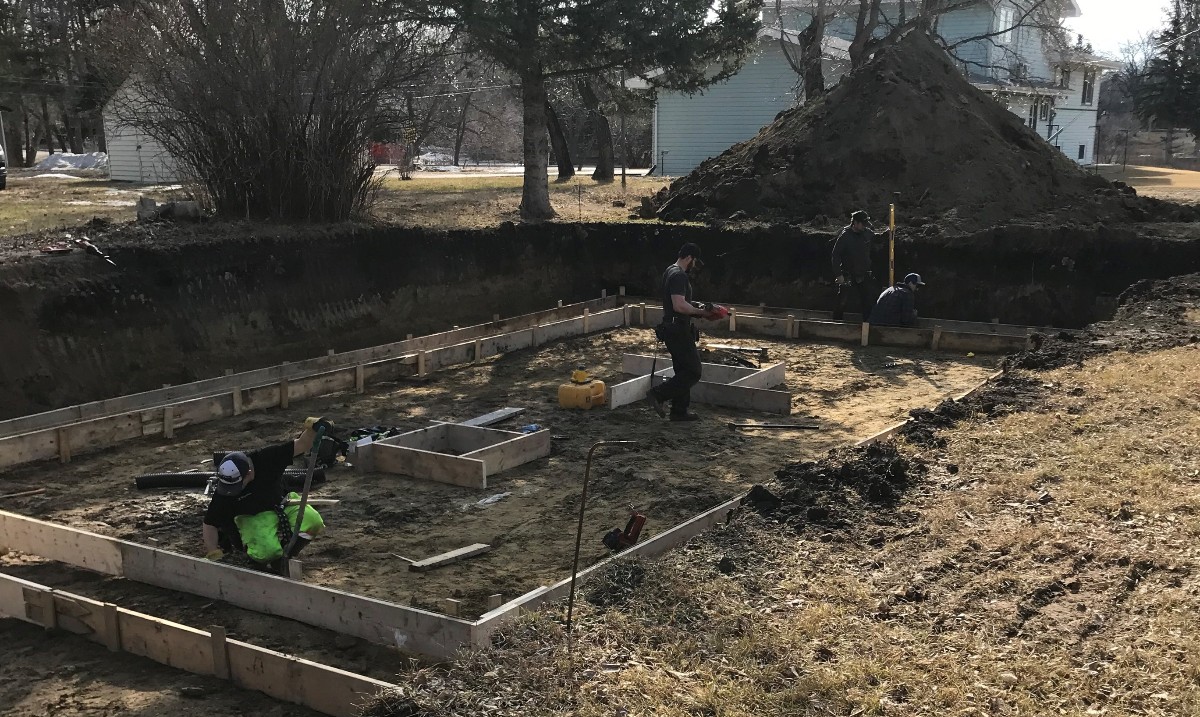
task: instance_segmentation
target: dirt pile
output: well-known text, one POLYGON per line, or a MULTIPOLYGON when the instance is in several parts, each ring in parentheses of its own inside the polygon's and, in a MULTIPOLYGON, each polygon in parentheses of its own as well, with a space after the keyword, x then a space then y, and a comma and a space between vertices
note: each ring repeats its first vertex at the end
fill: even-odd
POLYGON ((947 441, 937 434, 971 416, 981 416, 994 417, 1019 411, 1030 410, 1041 404, 1046 392, 1042 382, 1028 377, 1011 374, 1004 374, 963 400, 945 399, 933 409, 920 408, 910 411, 910 421, 899 431, 909 442, 927 447, 944 447, 947 441))
POLYGON ((1005 369, 1047 370, 1081 363, 1087 358, 1112 351, 1145 351, 1200 344, 1200 274, 1191 274, 1163 280, 1143 280, 1132 285, 1119 297, 1117 312, 1112 320, 1092 324, 1082 332, 1075 334, 1064 332, 1053 336, 1035 335, 1035 347, 1006 358, 1005 369))
POLYGON ((748 493, 745 503, 762 513, 800 529, 809 524, 825 528, 845 528, 852 524, 854 518, 874 509, 893 507, 910 486, 925 473, 924 464, 901 455, 893 443, 875 443, 867 446, 835 450, 822 460, 791 463, 775 473, 775 481, 768 487, 756 486, 748 493))
POLYGON ((965 231, 1005 223, 1012 219, 1074 210, 1080 221, 1146 219, 1153 216, 1195 218, 1196 210, 1138 198, 1131 188, 1119 187, 1085 172, 1023 123, 1022 119, 967 81, 927 35, 912 31, 816 101, 784 112, 754 137, 709 160, 656 196, 659 217, 672 220, 748 218, 766 221, 808 222, 830 216, 840 223, 852 210, 865 209, 880 218, 899 191, 902 222, 910 226, 936 224, 965 231))

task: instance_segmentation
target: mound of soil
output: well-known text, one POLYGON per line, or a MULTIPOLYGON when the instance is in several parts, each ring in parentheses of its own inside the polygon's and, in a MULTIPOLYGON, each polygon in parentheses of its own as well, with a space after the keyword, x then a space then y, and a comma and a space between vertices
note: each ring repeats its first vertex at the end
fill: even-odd
POLYGON ((1053 336, 1035 335, 1034 347, 1006 358, 1005 369, 1047 370, 1081 363, 1089 357, 1116 350, 1135 351, 1148 351, 1200 343, 1200 274, 1191 274, 1163 280, 1143 280, 1132 285, 1119 297, 1117 312, 1112 320, 1094 323, 1078 334, 1062 333, 1053 336))
POLYGON ((1173 216, 1186 220, 1195 217, 1196 210, 1138 198, 1130 187, 1119 187, 1086 172, 1025 125, 1022 119, 969 83, 928 36, 914 30, 877 55, 818 100, 783 112, 756 136, 707 161, 655 197, 660 217, 671 220, 745 218, 767 221, 807 222, 822 217, 846 217, 852 210, 865 209, 880 218, 899 191, 905 222, 914 226, 935 221, 965 231, 1006 223, 1013 218, 1061 213, 1068 204, 1082 222, 1173 216))
POLYGON ((970 396, 960 401, 949 399, 943 401, 933 409, 918 408, 910 411, 910 420, 899 432, 911 443, 931 447, 944 447, 947 441, 937 433, 971 416, 981 415, 991 417, 1019 411, 1029 410, 1040 404, 1045 395, 1045 389, 1040 381, 1028 377, 1009 374, 1004 374, 970 396))
POLYGON ((763 514, 800 528, 810 523, 825 528, 845 528, 853 522, 853 518, 871 510, 893 507, 904 493, 926 470, 923 462, 902 456, 891 442, 835 450, 822 460, 791 463, 775 473, 775 481, 769 487, 755 486, 743 501, 763 514))

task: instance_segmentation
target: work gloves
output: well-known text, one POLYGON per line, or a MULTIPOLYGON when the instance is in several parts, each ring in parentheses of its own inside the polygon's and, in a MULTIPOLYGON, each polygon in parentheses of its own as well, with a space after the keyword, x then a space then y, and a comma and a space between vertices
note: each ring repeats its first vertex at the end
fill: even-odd
POLYGON ((212 561, 217 561, 221 560, 224 556, 224 551, 218 548, 210 551, 205 554, 205 559, 212 561))

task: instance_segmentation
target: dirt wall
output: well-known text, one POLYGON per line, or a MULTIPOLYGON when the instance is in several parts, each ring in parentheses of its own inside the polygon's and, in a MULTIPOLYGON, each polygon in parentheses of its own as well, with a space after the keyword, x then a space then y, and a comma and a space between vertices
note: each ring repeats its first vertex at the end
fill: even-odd
MULTIPOLYGON (((0 266, 0 418, 102 398, 318 355, 329 349, 347 350, 489 320, 493 314, 510 315, 593 297, 624 284, 630 294, 654 295, 660 273, 685 240, 701 244, 707 265, 697 282, 700 298, 816 309, 831 308, 834 297, 829 255, 833 234, 782 227, 743 231, 651 224, 584 226, 555 224, 531 227, 506 225, 494 230, 450 233, 382 227, 239 236, 236 229, 175 235, 160 227, 152 240, 119 227, 98 239, 117 262, 116 269, 89 255, 8 257, 0 266)), ((929 283, 917 302, 923 316, 1077 327, 1110 313, 1114 297, 1133 281, 1200 270, 1200 230, 1158 225, 1075 230, 1008 227, 957 239, 902 237, 897 250, 897 275, 919 270, 929 283)), ((886 246, 876 250, 876 276, 887 277, 886 246)))

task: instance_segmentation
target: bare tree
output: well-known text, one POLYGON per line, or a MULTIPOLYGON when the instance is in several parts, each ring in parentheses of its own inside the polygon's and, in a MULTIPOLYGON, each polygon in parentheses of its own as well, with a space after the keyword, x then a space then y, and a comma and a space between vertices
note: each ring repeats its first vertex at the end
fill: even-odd
POLYGON ((370 142, 402 136, 406 89, 425 74, 453 38, 445 32, 434 37, 406 17, 404 8, 379 0, 316 0, 303 4, 241 0, 144 0, 137 5, 135 16, 141 30, 124 48, 133 70, 127 92, 116 107, 122 119, 159 141, 201 189, 218 215, 282 221, 339 221, 364 213, 375 187, 373 165, 366 150, 370 142))

